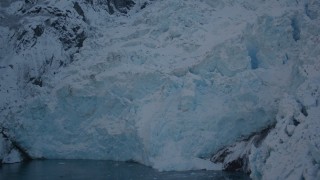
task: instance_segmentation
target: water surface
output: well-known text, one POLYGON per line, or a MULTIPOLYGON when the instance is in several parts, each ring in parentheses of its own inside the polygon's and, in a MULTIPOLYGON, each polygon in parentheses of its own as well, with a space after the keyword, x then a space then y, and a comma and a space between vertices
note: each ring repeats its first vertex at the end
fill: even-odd
POLYGON ((0 180, 52 180, 73 180, 84 179, 97 180, 101 179, 120 180, 187 180, 229 179, 249 179, 249 177, 242 173, 231 173, 220 171, 206 171, 202 170, 198 171, 188 171, 178 172, 174 171, 170 172, 160 172, 154 169, 135 163, 108 161, 80 160, 36 160, 28 162, 13 164, 8 164, 0 166, 0 180))

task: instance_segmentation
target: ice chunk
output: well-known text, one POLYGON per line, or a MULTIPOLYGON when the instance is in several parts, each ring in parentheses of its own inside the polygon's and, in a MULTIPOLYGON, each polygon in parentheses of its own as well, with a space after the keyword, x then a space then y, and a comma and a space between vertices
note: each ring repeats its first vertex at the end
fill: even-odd
POLYGON ((14 149, 13 149, 9 152, 10 153, 5 156, 4 157, 2 161, 2 163, 8 164, 21 162, 23 159, 21 154, 18 150, 14 149))

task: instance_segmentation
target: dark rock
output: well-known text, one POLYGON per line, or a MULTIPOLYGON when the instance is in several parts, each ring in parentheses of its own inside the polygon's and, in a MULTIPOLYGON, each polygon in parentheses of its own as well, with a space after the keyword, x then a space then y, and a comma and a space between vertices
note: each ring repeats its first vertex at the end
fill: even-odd
POLYGON ((239 158, 235 160, 228 163, 224 165, 224 170, 227 171, 241 171, 243 167, 244 163, 244 159, 243 158, 239 158))
POLYGON ((301 123, 296 119, 294 118, 292 119, 294 127, 295 126, 297 126, 301 123))
POLYGON ((83 17, 83 21, 85 21, 85 16, 84 12, 78 2, 75 2, 73 7, 79 15, 83 17))
POLYGON ((301 112, 306 118, 308 115, 308 114, 307 110, 305 106, 302 106, 300 112, 301 110, 301 112))
POLYGON ((143 3, 143 5, 139 8, 142 9, 143 9, 149 4, 147 2, 143 3))
POLYGON ((251 171, 249 167, 249 157, 251 150, 251 146, 254 145, 255 147, 259 147, 271 129, 275 127, 275 124, 264 129, 259 132, 253 133, 252 135, 245 139, 234 144, 221 149, 214 154, 211 158, 210 160, 215 163, 223 163, 223 170, 228 171, 241 171, 246 173, 250 173, 251 171))
POLYGON ((34 78, 36 77, 31 77, 29 80, 32 84, 37 85, 40 87, 42 87, 42 81, 41 77, 38 77, 34 78))
POLYGON ((33 28, 34 34, 34 35, 39 37, 43 34, 44 30, 44 28, 40 25, 38 25, 34 30, 33 28))
POLYGON ((37 0, 25 0, 25 3, 28 4, 29 3, 33 4, 37 2, 37 0))
MULTIPOLYGON (((107 7, 109 14, 112 14, 116 12, 114 11, 118 11, 125 14, 135 5, 135 2, 132 0, 107 0, 107 7)), ((101 3, 105 4, 104 3, 100 1, 100 3, 101 3)))
POLYGON ((61 36, 58 38, 62 44, 65 50, 67 50, 73 47, 81 48, 83 45, 84 40, 86 39, 86 35, 84 31, 82 30, 80 26, 76 25, 75 26, 69 25, 68 27, 64 25, 68 22, 64 19, 58 19, 51 24, 51 28, 52 27, 59 32, 59 36, 61 36))
POLYGON ((77 35, 75 39, 76 41, 76 47, 80 48, 83 47, 83 43, 86 38, 86 36, 84 32, 83 30, 83 32, 77 35))

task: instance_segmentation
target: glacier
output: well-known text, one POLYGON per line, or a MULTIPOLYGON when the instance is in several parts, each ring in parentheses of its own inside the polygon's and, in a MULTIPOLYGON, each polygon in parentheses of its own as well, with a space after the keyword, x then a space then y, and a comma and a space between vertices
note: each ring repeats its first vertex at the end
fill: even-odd
MULTIPOLYGON (((267 127, 274 126, 258 146, 251 144, 246 146, 251 177, 255 179, 293 179, 298 178, 315 179, 320 177, 319 164, 319 102, 320 14, 320 2, 312 0, 280 0, 260 1, 210 0, 194 1, 188 0, 120 1, 111 5, 104 1, 17 1, 1 1, 0 18, 0 76, 1 80, 0 101, 0 160, 16 162, 20 155, 16 151, 13 144, 33 158, 64 159, 99 159, 123 161, 135 161, 162 170, 223 169, 223 163, 212 163, 210 158, 222 148, 244 140, 267 127)), ((244 146, 240 145, 236 149, 241 151, 244 146)))

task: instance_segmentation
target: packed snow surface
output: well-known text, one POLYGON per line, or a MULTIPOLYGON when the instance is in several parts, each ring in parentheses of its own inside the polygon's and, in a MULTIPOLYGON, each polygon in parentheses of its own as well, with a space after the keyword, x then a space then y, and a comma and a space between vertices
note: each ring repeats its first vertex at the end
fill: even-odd
POLYGON ((272 144, 277 136, 271 135, 266 138, 267 144, 253 152, 251 157, 253 172, 252 177, 258 178, 277 170, 276 164, 282 167, 289 166, 286 170, 290 177, 295 165, 305 166, 300 160, 309 158, 308 169, 313 169, 310 177, 319 176, 319 133, 312 123, 319 124, 318 103, 319 95, 320 45, 320 2, 311 0, 288 0, 228 1, 158 0, 148 2, 146 7, 140 8, 141 3, 136 2, 135 7, 125 15, 118 14, 110 15, 97 7, 93 7, 81 1, 77 5, 72 1, 43 1, 39 8, 33 6, 23 14, 19 10, 25 8, 22 1, 1 4, 0 19, 0 74, 1 82, 0 101, 1 115, 0 122, 5 133, 17 142, 33 158, 51 158, 133 160, 162 170, 221 169, 221 165, 210 163, 210 156, 221 148, 244 138, 274 123, 278 123, 272 134, 282 133, 279 123, 285 122, 289 115, 280 118, 282 112, 287 113, 285 100, 290 99, 302 107, 290 109, 294 113, 302 108, 310 114, 305 120, 308 127, 291 126, 288 122, 285 131, 288 135, 286 143, 276 146, 272 144), (312 136, 306 141, 301 133, 308 131, 312 136), (264 154, 271 146, 274 150, 268 156, 264 154), (311 150, 302 150, 304 145, 308 146, 311 150), (288 159, 278 163, 281 158, 288 159), (7 21, 12 18, 16 21, 7 21))

